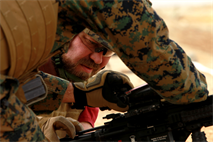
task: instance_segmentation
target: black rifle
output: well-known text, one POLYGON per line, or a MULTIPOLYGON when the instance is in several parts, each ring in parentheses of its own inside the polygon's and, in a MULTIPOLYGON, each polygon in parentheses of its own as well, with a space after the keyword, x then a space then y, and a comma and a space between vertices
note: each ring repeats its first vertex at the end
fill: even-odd
POLYGON ((123 114, 119 113, 115 114, 110 114, 103 118, 109 119, 113 119, 109 122, 107 122, 102 126, 97 127, 83 131, 79 132, 75 139, 68 138, 64 138, 59 141, 68 141, 72 142, 83 141, 119 141, 117 142, 130 141, 132 142, 137 141, 149 141, 153 142, 162 141, 185 141, 192 132, 192 141, 207 141, 204 132, 200 132, 201 128, 211 126, 213 125, 213 95, 208 96, 207 100, 201 102, 184 105, 175 105, 163 100, 160 96, 147 85, 128 91, 125 99, 129 104, 130 108, 127 112, 123 114))

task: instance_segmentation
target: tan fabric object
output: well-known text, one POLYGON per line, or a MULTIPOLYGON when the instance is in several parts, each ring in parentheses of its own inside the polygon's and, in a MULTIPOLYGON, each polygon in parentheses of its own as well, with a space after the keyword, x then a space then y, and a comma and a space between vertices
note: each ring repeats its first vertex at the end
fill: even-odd
POLYGON ((36 70, 50 55, 54 42, 55 38, 58 10, 58 4, 55 0, 39 1, 41 0, 28 1, 24 1, 16 0, 8 1, 4 0, 0 2, 0 41, 0 47, 2 52, 0 52, 0 65, 4 65, 0 69, 1 74, 17 78, 19 81, 20 86, 18 91, 15 95, 24 103, 26 103, 26 100, 21 86, 33 78, 38 73, 36 70))
POLYGON ((98 89, 92 92, 87 93, 87 101, 89 106, 98 107, 108 107, 117 111, 125 112, 126 111, 129 109, 129 106, 128 106, 124 108, 119 107, 116 103, 112 103, 107 101, 107 100, 104 99, 102 95, 96 95, 102 93, 102 88, 101 88, 99 89, 98 89))
POLYGON ((1 32, 1 45, 4 52, 0 53, 2 59, 4 56, 4 67, 1 71, 6 75, 14 77, 19 78, 26 73, 31 71, 37 67, 40 63, 44 61, 49 55, 53 45, 55 37, 57 17, 57 9, 58 7, 56 2, 52 1, 41 1, 37 0, 33 1, 19 1, 14 0, 10 1, 0 1, 0 24, 2 29, 1 32), (3 71, 7 69, 9 70, 7 72, 3 71), (5 59, 4 53, 7 57, 5 59))
MULTIPOLYGON (((84 129, 81 123, 78 121, 70 117, 66 117, 66 119, 70 121, 75 127, 76 132, 78 132, 84 130, 84 129)), ((64 138, 66 136, 67 132, 64 130, 57 130, 56 133, 59 138, 64 138)))
POLYGON ((47 120, 41 128, 41 129, 43 132, 46 138, 50 141, 59 142, 59 138, 56 133, 56 130, 63 130, 70 138, 74 138, 76 134, 76 130, 83 130, 83 127, 81 125, 77 125, 81 123, 76 123, 73 119, 62 117, 64 116, 55 116, 57 117, 52 117, 47 120))
POLYGON ((120 77, 121 75, 122 81, 123 79, 123 84, 128 84, 133 88, 134 86, 133 85, 130 81, 130 79, 126 75, 116 71, 107 70, 103 70, 105 71, 102 71, 90 78, 86 81, 82 82, 78 82, 74 83, 77 88, 83 91, 87 91, 95 89, 100 87, 104 85, 105 80, 108 73, 113 73, 111 72, 118 74, 120 77))
MULTIPOLYGON (((77 129, 77 131, 79 131, 83 130, 83 126, 80 124, 81 123, 77 121, 79 117, 79 116, 82 111, 81 109, 73 109, 71 108, 71 104, 67 103, 61 103, 61 104, 57 110, 52 112, 51 115, 52 117, 57 116, 63 116, 65 117, 72 122, 77 129)), ((66 131, 61 130, 57 130, 56 132, 58 136, 58 137, 63 138, 66 136, 66 131)))
POLYGON ((40 119, 39 124, 40 128, 47 120, 48 119, 51 117, 60 116, 73 118, 72 119, 78 120, 78 119, 80 115, 83 110, 81 109, 73 109, 71 108, 71 104, 67 103, 61 103, 61 104, 58 109, 54 111, 50 114, 45 114, 39 115, 40 119))
POLYGON ((6 40, 5 34, 3 32, 1 26, 0 28, 0 66, 1 64, 0 70, 0 74, 6 74, 7 71, 8 73, 9 65, 10 56, 9 53, 8 44, 6 40))
MULTIPOLYGON (((75 131, 82 131, 83 129, 83 127, 79 121, 77 121, 82 111, 81 109, 73 109, 71 108, 71 104, 67 103, 61 103, 61 104, 57 110, 52 112, 50 115, 41 115, 42 118, 40 119, 39 124, 40 128, 45 127, 42 125, 46 125, 47 121, 49 121, 49 119, 60 116, 65 118, 71 122, 74 126, 75 127, 75 131)), ((67 133, 66 130, 60 129, 60 130, 58 129, 56 130, 55 131, 56 134, 53 135, 57 135, 60 139, 61 138, 65 137, 67 133)), ((52 133, 52 131, 48 132, 51 133, 52 133)), ((47 134, 50 135, 52 134, 47 134)), ((74 129, 73 127, 72 129, 74 129)), ((46 133, 48 133, 47 131, 46 133)))
POLYGON ((104 85, 106 78, 107 74, 112 72, 115 73, 122 78, 123 82, 123 84, 127 84, 133 88, 134 87, 130 80, 126 75, 119 72, 107 70, 103 70, 105 71, 100 72, 91 78, 84 82, 78 82, 73 84, 79 89, 83 91, 89 91, 91 92, 87 93, 86 92, 87 102, 89 106, 98 107, 108 107, 115 110, 124 112, 124 111, 128 110, 129 107, 128 106, 124 108, 118 107, 116 103, 113 103, 109 102, 103 98, 102 93, 102 88, 104 85), (90 90, 94 90, 95 91, 90 91, 90 90))
POLYGON ((74 119, 78 120, 80 113, 81 115, 82 109, 73 109, 71 108, 71 104, 67 103, 61 103, 61 104, 57 110, 52 112, 51 115, 51 117, 58 116, 70 117, 74 119))

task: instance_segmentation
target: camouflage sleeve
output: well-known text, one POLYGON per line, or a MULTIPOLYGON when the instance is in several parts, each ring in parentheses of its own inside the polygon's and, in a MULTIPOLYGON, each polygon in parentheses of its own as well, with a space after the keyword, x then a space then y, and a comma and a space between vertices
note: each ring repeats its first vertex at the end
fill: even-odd
POLYGON ((31 105, 30 106, 30 107, 37 115, 45 113, 50 113, 58 108, 60 105, 64 95, 67 89, 67 87, 70 82, 66 80, 56 76, 40 71, 39 75, 40 74, 44 80, 44 81, 47 86, 48 90, 48 94, 46 98, 42 100, 31 105))
POLYGON ((1 75, 0 80, 0 96, 1 100, 0 115, 0 130, 1 134, 0 141, 4 142, 7 141, 39 141, 44 142, 42 141, 47 141, 38 124, 35 114, 25 105, 17 98, 15 94, 17 90, 19 85, 18 80, 14 79, 14 78, 1 75))
POLYGON ((87 27, 91 29, 103 38, 109 41, 116 53, 127 66, 137 75, 146 82, 164 98, 170 102, 175 104, 179 104, 203 101, 207 98, 208 93, 207 86, 204 75, 197 70, 190 59, 179 45, 170 39, 169 40, 168 29, 165 23, 151 7, 151 3, 147 0, 139 0, 135 1, 131 0, 119 1, 120 0, 102 1, 97 0, 95 1, 85 1, 74 0, 70 1, 64 1, 60 3, 58 19, 57 38, 54 47, 61 46, 66 41, 71 38, 72 34, 77 33, 85 27, 87 27))

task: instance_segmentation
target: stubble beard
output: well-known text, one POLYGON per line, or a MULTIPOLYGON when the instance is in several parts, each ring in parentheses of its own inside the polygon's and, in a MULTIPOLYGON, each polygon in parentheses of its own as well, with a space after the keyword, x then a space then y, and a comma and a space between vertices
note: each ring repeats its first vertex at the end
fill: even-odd
POLYGON ((80 59, 77 63, 73 63, 70 59, 69 57, 62 55, 62 60, 64 69, 69 73, 74 75, 79 78, 83 80, 87 80, 88 79, 95 74, 100 70, 100 65, 93 62, 93 60, 84 58, 80 59), (93 69, 93 70, 90 74, 82 71, 77 71, 76 68, 79 65, 85 65, 85 66, 93 69))

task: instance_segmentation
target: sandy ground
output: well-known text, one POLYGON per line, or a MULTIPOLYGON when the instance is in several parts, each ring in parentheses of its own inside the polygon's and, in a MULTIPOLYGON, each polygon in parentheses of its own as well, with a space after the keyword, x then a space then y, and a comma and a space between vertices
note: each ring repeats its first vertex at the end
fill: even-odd
MULTIPOLYGON (((213 41, 212 43, 213 35, 213 6, 211 5, 209 6, 204 6, 182 7, 178 7, 178 6, 170 8, 156 9, 157 13, 163 18, 169 28, 170 34, 170 38, 178 43, 193 60, 201 64, 203 67, 196 66, 206 77, 210 94, 213 94, 213 41)), ((109 64, 107 65, 106 69, 116 70, 124 73, 129 76, 135 87, 139 86, 146 83, 133 74, 123 63, 117 56, 113 56, 110 60, 109 64)), ((103 120, 102 117, 109 113, 118 113, 114 111, 104 111, 99 113, 95 126, 99 126, 110 120, 103 120)), ((202 128, 202 131, 204 131, 209 142, 213 142, 213 125, 212 127, 202 128)), ((191 137, 187 138, 187 142, 192 142, 191 137)))

